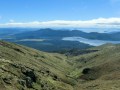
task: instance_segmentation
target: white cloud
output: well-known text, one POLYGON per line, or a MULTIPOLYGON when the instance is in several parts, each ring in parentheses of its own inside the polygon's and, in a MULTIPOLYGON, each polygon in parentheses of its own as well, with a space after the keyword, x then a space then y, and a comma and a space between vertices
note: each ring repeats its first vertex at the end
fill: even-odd
POLYGON ((0 27, 33 27, 48 28, 56 27, 61 28, 120 28, 120 18, 99 18, 97 19, 88 20, 84 21, 80 20, 76 21, 70 21, 60 20, 48 21, 42 22, 36 21, 23 23, 21 22, 16 22, 13 20, 10 21, 10 22, 2 24, 0 24, 0 27))

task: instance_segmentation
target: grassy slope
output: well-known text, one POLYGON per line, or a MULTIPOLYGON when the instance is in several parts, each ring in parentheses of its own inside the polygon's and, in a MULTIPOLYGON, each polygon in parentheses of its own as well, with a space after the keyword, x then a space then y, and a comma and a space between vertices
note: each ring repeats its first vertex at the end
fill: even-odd
MULTIPOLYGON (((33 89, 36 90, 40 90, 40 88, 44 90, 72 90, 72 85, 71 87, 72 81, 72 79, 68 79, 66 76, 72 69, 72 68, 66 61, 66 57, 62 55, 58 54, 51 54, 43 52, 42 52, 32 49, 18 45, 13 44, 0 41, 0 80, 0 88, 3 90, 7 90, 5 89, 12 90, 20 90, 25 89, 27 90, 29 86, 27 88, 27 85, 22 85, 27 81, 26 78, 29 77, 37 79, 33 82, 32 80, 32 86, 31 90, 33 89), (24 74, 26 73, 29 73, 28 75, 24 74), (28 72, 32 72, 32 75, 31 74, 28 72), (34 76, 35 74, 35 77, 32 77, 34 76), (23 84, 20 84, 21 83, 23 84)), ((29 81, 31 82, 30 79, 29 81)))
POLYGON ((63 55, 59 54, 46 53, 22 46, 4 42, 0 40, 0 89, 5 90, 56 90, 105 90, 119 90, 120 88, 120 77, 119 79, 120 73, 120 46, 118 45, 114 45, 110 44, 101 46, 100 47, 90 48, 90 50, 96 50, 96 52, 93 52, 76 56, 71 56, 67 57, 63 55), (89 68, 91 70, 86 74, 82 73, 85 68, 89 68), (27 85, 26 82, 30 84, 32 85, 27 85))
POLYGON ((93 50, 98 50, 100 51, 88 54, 78 56, 71 58, 71 62, 74 62, 74 67, 78 68, 72 73, 72 77, 78 78, 78 82, 79 82, 77 86, 76 85, 76 90, 119 90, 120 88, 120 46, 118 45, 106 44, 108 45, 99 46, 101 47, 91 48, 93 50), (91 70, 86 74, 81 73, 84 68, 90 68, 91 70))

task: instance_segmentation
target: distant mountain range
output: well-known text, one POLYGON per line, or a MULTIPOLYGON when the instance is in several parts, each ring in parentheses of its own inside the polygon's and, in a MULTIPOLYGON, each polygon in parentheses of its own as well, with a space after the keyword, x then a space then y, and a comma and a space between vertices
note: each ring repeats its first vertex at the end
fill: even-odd
POLYGON ((4 29, 0 29, 0 38, 7 41, 13 42, 24 45, 40 50, 47 51, 51 51, 67 49, 83 49, 91 47, 92 46, 87 43, 86 44, 82 42, 74 41, 67 41, 61 40, 65 37, 81 37, 87 39, 94 40, 98 40, 115 41, 120 41, 120 32, 103 33, 93 32, 89 32, 89 33, 78 30, 71 30, 67 29, 63 30, 65 29, 58 30, 47 28, 43 29, 27 28, 8 28, 4 29))
POLYGON ((53 39, 57 38, 55 39, 60 39, 64 37, 75 37, 73 36, 77 37, 81 37, 89 39, 99 40, 103 40, 116 41, 120 41, 120 32, 104 33, 92 32, 88 33, 78 30, 55 30, 47 28, 46 29, 42 29, 34 31, 29 31, 21 33, 15 34, 11 37, 13 37, 19 39, 31 39, 35 38, 34 39, 42 38, 51 39, 49 38, 53 39))
POLYGON ((16 34, 28 31, 37 30, 33 28, 0 28, 0 38, 2 38, 16 34))

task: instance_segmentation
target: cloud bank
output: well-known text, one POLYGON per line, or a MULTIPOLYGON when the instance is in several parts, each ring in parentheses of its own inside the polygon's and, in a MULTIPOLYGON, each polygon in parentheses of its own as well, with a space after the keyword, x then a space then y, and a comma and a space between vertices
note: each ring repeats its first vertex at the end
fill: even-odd
POLYGON ((23 23, 21 22, 16 22, 13 20, 7 23, 1 24, 0 23, 0 27, 25 27, 40 28, 120 28, 120 18, 97 18, 99 19, 86 20, 82 21, 84 20, 72 21, 60 20, 48 21, 42 22, 38 21, 28 22, 23 23))

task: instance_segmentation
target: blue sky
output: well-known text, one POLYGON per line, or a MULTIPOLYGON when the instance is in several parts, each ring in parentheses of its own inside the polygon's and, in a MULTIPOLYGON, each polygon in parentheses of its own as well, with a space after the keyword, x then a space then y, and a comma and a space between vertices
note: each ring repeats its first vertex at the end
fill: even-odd
MULTIPOLYGON (((40 25, 38 24, 42 22, 50 23, 51 25, 51 21, 54 25, 57 21, 57 24, 68 24, 72 21, 74 21, 73 24, 75 24, 75 20, 76 21, 89 21, 96 20, 98 24, 99 23, 103 23, 100 20, 107 22, 112 20, 112 23, 115 23, 120 21, 120 20, 118 20, 120 17, 120 0, 0 0, 0 26, 11 26, 9 25, 16 26, 20 26, 21 23, 21 26, 25 26, 26 25, 28 27, 32 25, 30 24, 37 24, 38 27, 40 25), (65 23, 62 23, 63 22, 65 23)), ((78 22, 76 22, 76 23, 80 23, 78 22)), ((83 22, 80 22, 81 23, 83 22)), ((33 26, 34 28, 34 25, 33 26)))

